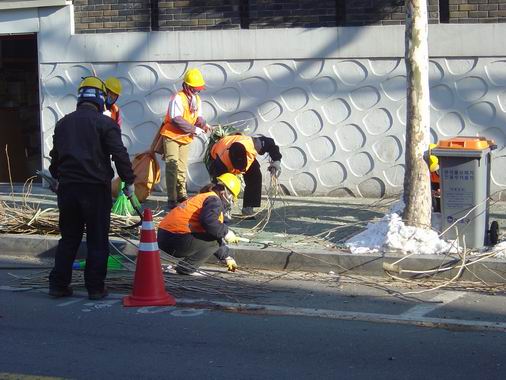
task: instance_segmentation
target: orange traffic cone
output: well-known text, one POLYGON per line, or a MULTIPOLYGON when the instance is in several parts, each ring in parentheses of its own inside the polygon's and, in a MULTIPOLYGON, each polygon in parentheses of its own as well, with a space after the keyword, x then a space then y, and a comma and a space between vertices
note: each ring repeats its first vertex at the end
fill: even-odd
POLYGON ((133 289, 131 295, 123 297, 123 306, 169 306, 177 304, 174 297, 165 290, 165 285, 161 265, 160 256, 153 221, 151 209, 145 208, 141 231, 141 235, 135 273, 133 289))

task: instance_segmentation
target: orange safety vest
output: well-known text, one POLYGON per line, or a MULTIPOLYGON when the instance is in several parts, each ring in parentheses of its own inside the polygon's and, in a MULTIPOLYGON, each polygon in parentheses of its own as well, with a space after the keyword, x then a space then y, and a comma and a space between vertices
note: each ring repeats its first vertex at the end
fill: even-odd
POLYGON ((117 123, 121 129, 120 107, 115 104, 113 104, 110 109, 111 115, 110 117, 117 123))
MULTIPOLYGON (((189 133, 185 133, 180 129, 172 124, 171 119, 169 112, 167 112, 162 129, 161 128, 160 134, 183 145, 189 144, 193 139, 193 134, 189 133)), ((198 117, 198 110, 192 113, 190 109, 188 98, 184 92, 180 91, 171 98, 171 102, 177 95, 182 99, 183 109, 183 119, 192 125, 194 125, 198 117)), ((199 95, 194 95, 196 96, 197 104, 200 104, 200 99, 199 95)))
POLYGON ((230 173, 234 174, 238 174, 243 173, 247 171, 254 161, 257 153, 254 146, 253 140, 250 136, 238 135, 230 135, 224 137, 217 142, 212 148, 211 153, 211 158, 216 159, 218 156, 227 168, 230 173), (246 150, 246 156, 247 162, 245 170, 243 172, 233 167, 229 154, 229 149, 232 144, 238 142, 243 144, 246 150))
POLYGON ((430 175, 430 179, 431 183, 435 183, 439 184, 440 182, 440 177, 438 173, 436 172, 431 172, 430 175))
MULTIPOLYGON (((211 192, 202 193, 190 198, 171 210, 162 220, 159 225, 160 228, 169 232, 178 234, 193 233, 204 233, 206 231, 200 222, 200 216, 203 204, 208 197, 212 196, 219 197, 216 193, 211 191, 211 192)), ((224 219, 223 213, 221 212, 218 218, 219 222, 223 223, 224 219)))

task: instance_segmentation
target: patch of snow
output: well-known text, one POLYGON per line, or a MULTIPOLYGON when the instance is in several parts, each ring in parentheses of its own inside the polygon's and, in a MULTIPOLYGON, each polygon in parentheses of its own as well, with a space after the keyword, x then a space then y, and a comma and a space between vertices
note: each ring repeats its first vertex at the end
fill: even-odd
POLYGON ((495 253, 495 258, 506 258, 506 241, 503 241, 490 248, 485 251, 487 253, 495 253))
POLYGON ((405 207, 405 204, 403 200, 403 196, 401 194, 401 199, 394 203, 390 208, 389 213, 391 214, 395 213, 399 215, 402 215, 403 212, 405 207))
POLYGON ((390 250, 398 250, 406 253, 425 254, 445 254, 450 252, 456 253, 458 249, 449 242, 440 239, 437 231, 407 226, 403 222, 401 217, 398 213, 394 212, 384 216, 379 222, 369 223, 364 231, 347 240, 345 244, 350 249, 352 253, 371 253, 384 252, 390 250))

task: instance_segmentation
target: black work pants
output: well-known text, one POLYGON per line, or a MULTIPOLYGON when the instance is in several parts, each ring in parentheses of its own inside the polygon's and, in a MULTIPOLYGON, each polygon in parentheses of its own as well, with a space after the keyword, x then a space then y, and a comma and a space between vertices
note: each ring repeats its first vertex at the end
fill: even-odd
POLYGON ((61 236, 57 249, 54 266, 49 277, 50 287, 57 288, 67 287, 71 282, 72 276, 72 267, 86 227, 87 254, 86 265, 84 274, 86 287, 89 292, 101 292, 104 288, 104 283, 107 272, 107 262, 109 254, 109 241, 108 237, 110 225, 110 215, 112 204, 110 187, 104 185, 86 184, 61 184, 58 190, 59 224, 61 236))
POLYGON ((183 234, 178 234, 172 233, 163 229, 158 229, 157 238, 159 248, 168 254, 177 258, 185 258, 178 263, 176 269, 178 273, 189 274, 194 272, 214 254, 219 258, 223 259, 227 256, 223 250, 229 248, 220 245, 216 239, 209 236, 207 237, 203 234, 197 237, 191 233, 183 234))
POLYGON ((259 207, 261 204, 262 178, 259 162, 255 159, 252 164, 248 169, 243 175, 245 186, 243 197, 243 207, 259 207))

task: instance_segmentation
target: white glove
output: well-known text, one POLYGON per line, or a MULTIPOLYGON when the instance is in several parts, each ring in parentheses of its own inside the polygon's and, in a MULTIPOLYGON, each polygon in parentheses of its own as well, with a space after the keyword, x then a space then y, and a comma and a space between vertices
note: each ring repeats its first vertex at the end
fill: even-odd
POLYGON ((229 256, 225 258, 225 262, 228 269, 228 271, 235 272, 235 271, 238 267, 237 263, 236 263, 235 259, 230 256, 229 256))
POLYGON ((198 127, 196 127, 195 130, 194 134, 197 136, 201 135, 202 134, 206 134, 206 132, 202 129, 198 127))
POLYGON ((274 161, 272 162, 271 162, 268 168, 268 170, 271 174, 273 176, 278 179, 281 173, 281 162, 279 161, 274 161))
POLYGON ((123 192, 127 198, 131 198, 134 194, 135 196, 135 188, 134 184, 129 184, 131 185, 125 185, 124 189, 123 187, 123 192))
POLYGON ((225 236, 224 238, 227 243, 233 243, 237 244, 239 241, 239 237, 235 235, 235 233, 231 230, 229 230, 225 236))

